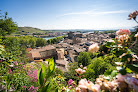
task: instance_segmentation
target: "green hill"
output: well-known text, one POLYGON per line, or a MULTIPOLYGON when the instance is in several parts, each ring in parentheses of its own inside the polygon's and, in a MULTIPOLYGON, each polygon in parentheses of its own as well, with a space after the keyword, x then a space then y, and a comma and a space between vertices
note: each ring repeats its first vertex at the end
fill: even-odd
POLYGON ((40 33, 44 33, 44 31, 40 29, 31 27, 18 27, 17 32, 19 32, 24 33, 22 32, 27 33, 37 33, 35 32, 40 33))

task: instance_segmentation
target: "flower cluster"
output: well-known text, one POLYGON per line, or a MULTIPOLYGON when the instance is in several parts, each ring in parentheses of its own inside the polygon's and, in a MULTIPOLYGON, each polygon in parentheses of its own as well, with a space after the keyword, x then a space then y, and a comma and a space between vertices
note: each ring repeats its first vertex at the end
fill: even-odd
POLYGON ((100 85, 96 84, 94 84, 90 81, 87 81, 87 79, 81 79, 79 82, 79 84, 77 88, 76 87, 76 92, 90 92, 88 91, 93 92, 100 92, 100 85))
POLYGON ((33 92, 37 92, 38 91, 38 87, 31 86, 28 90, 28 91, 33 92))
POLYGON ((96 43, 92 44, 89 48, 88 51, 92 53, 97 52, 99 49, 98 43, 96 43))
POLYGON ((121 42, 121 44, 125 42, 123 41, 127 42, 129 38, 130 33, 131 34, 130 30, 126 29, 121 29, 117 31, 116 34, 117 35, 116 40, 117 38, 120 44, 121 42))
POLYGON ((135 12, 130 13, 128 17, 129 17, 129 20, 134 19, 135 21, 137 14, 138 16, 138 11, 133 11, 135 12))
POLYGON ((76 69, 75 68, 75 72, 76 72, 81 75, 87 71, 84 70, 87 70, 87 67, 83 67, 83 65, 80 65, 80 68, 76 69))
POLYGON ((34 70, 36 71, 28 71, 27 73, 29 77, 32 82, 37 82, 37 78, 38 70, 34 70))
POLYGON ((68 81, 68 83, 67 87, 71 89, 76 87, 77 84, 71 79, 68 81))

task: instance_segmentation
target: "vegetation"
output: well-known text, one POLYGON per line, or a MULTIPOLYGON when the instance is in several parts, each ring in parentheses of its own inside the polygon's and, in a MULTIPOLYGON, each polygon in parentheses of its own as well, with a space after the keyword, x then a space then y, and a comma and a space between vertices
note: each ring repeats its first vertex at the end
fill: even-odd
POLYGON ((0 21, 0 36, 5 36, 10 34, 16 31, 17 29, 18 28, 16 23, 12 21, 12 18, 7 17, 7 13, 8 15, 7 11, 4 16, 2 15, 1 14, 0 21))
MULTIPOLYGON (((131 91, 137 92, 138 85, 136 84, 138 83, 137 76, 130 76, 130 74, 132 74, 136 75, 138 72, 138 65, 136 61, 138 58, 131 50, 132 49, 136 50, 135 46, 137 46, 138 33, 135 33, 135 40, 132 39, 132 44, 130 41, 130 31, 121 29, 116 32, 117 38, 115 39, 111 42, 106 42, 99 48, 98 44, 94 44, 89 47, 89 52, 81 52, 77 58, 78 62, 70 63, 67 71, 63 73, 60 69, 56 68, 55 67, 55 63, 53 58, 51 58, 47 59, 48 63, 49 64, 43 63, 45 62, 39 63, 29 63, 25 62, 27 61, 24 56, 25 52, 28 47, 34 48, 38 46, 42 46, 46 45, 46 40, 45 40, 41 38, 36 38, 31 36, 9 37, 5 37, 5 36, 10 34, 14 31, 16 27, 13 21, 9 20, 12 22, 5 22, 9 24, 11 24, 8 26, 0 26, 0 30, 5 33, 0 35, 1 36, 0 41, 0 84, 4 86, 0 90, 0 91, 7 92, 13 91, 18 92, 51 92, 49 91, 58 92, 90 92, 88 91, 94 92, 98 92, 102 91, 109 92, 115 92, 113 91, 120 92, 133 92, 131 91), (10 27, 10 25, 11 25, 15 27, 10 27), (89 79, 89 81, 86 80, 89 79)), ((63 39, 63 35, 62 37, 58 37, 53 39, 48 40, 47 43, 50 44, 58 43, 59 41, 63 39)), ((2 20, 1 24, 4 23, 7 18, 3 19, 4 18, 0 19, 2 20)), ((133 17, 134 21, 136 17, 128 15, 130 16, 128 17, 133 17)), ((138 15, 138 11, 133 12, 138 15)))

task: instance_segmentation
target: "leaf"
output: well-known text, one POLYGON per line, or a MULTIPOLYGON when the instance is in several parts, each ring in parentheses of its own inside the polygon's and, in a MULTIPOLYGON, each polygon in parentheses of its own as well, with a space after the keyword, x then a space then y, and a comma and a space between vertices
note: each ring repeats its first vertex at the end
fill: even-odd
POLYGON ((45 79, 46 71, 46 67, 41 63, 40 63, 42 68, 42 72, 45 79))
POLYGON ((49 66, 48 67, 48 77, 47 78, 51 76, 55 69, 55 64, 54 59, 49 59, 48 62, 49 66))
POLYGON ((105 76, 107 76, 111 74, 112 72, 112 70, 106 70, 104 73, 105 76))
POLYGON ((50 82, 45 86, 43 87, 41 92, 49 92, 51 87, 50 82))
POLYGON ((133 71, 137 72, 138 74, 138 65, 136 64, 127 64, 126 66, 132 70, 133 71))
POLYGON ((111 74, 111 77, 115 77, 117 74, 117 70, 113 70, 111 74))
POLYGON ((39 73, 39 83, 42 87, 44 83, 44 76, 42 72, 42 67, 39 73))

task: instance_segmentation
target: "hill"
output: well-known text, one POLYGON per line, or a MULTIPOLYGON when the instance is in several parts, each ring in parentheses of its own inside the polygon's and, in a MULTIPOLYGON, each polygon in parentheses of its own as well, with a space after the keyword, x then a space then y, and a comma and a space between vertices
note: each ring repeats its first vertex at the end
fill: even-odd
POLYGON ((31 27, 18 27, 16 34, 17 33, 21 33, 19 32, 24 33, 37 33, 35 32, 40 33, 44 33, 44 31, 40 29, 31 27))

